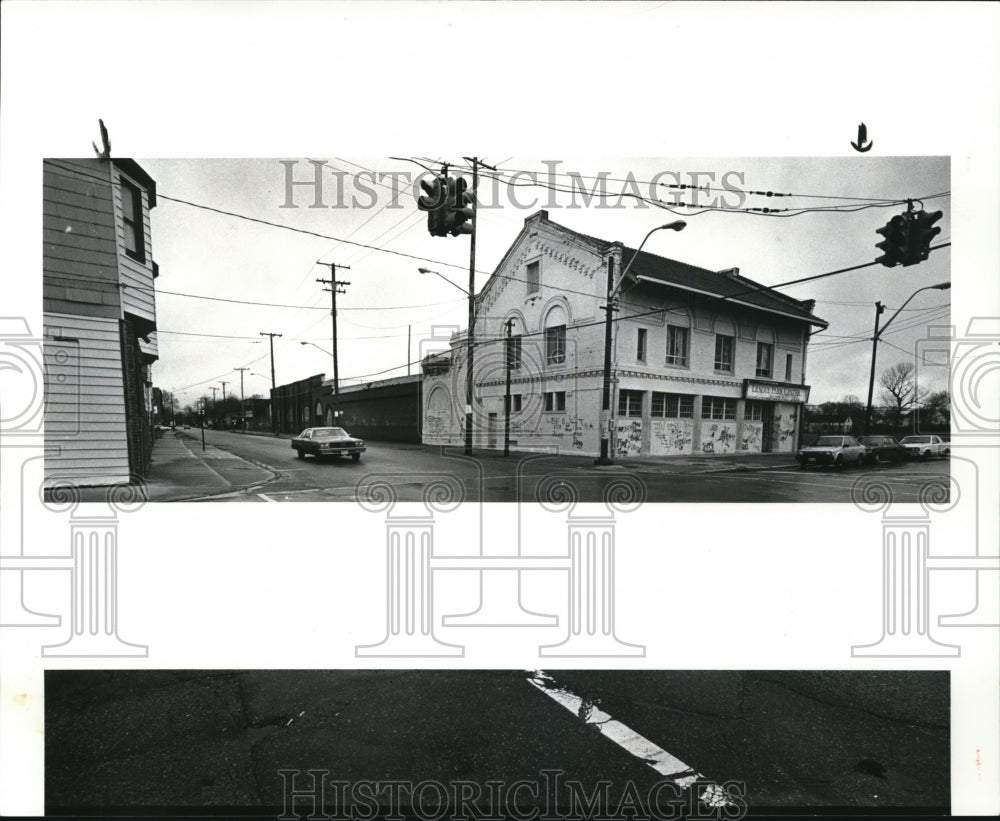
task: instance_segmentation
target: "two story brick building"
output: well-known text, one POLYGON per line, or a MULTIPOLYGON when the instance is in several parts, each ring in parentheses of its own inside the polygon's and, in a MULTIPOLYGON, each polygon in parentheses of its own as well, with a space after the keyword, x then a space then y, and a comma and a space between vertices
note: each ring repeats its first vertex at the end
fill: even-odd
MULTIPOLYGON (((814 302, 797 300, 740 276, 737 269, 716 272, 640 251, 620 291, 613 341, 613 392, 610 419, 601 420, 606 297, 609 267, 617 280, 637 252, 621 244, 584 235, 550 221, 544 210, 527 218, 523 229, 477 297, 472 411, 475 447, 503 447, 507 366, 511 362, 510 445, 515 450, 553 450, 598 455, 603 424, 608 426, 613 454, 620 456, 792 451, 797 447, 802 409, 810 391, 805 379, 809 332, 828 325, 812 313, 814 302)), ((428 444, 460 445, 464 440, 466 334, 453 336, 449 350, 425 360, 423 398, 423 441, 428 444)))
POLYGON ((127 483, 146 476, 152 447, 152 405, 150 366, 158 358, 154 280, 159 272, 152 258, 149 213, 156 203, 156 182, 131 159, 51 159, 43 162, 43 312, 45 371, 46 484, 105 485, 127 483))

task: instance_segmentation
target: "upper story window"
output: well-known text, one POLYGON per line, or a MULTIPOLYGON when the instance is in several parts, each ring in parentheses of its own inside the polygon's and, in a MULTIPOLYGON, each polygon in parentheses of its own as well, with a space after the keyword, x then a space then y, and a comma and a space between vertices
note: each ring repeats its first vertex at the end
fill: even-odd
POLYGON ((520 370, 522 362, 522 341, 521 336, 512 336, 506 339, 507 361, 508 367, 512 370, 520 370))
POLYGON ((688 365, 688 329, 684 327, 667 325, 667 334, 666 364, 687 367, 688 365))
POLYGON ((735 338, 729 335, 717 334, 714 365, 716 371, 733 373, 734 351, 735 338))
POLYGON ((539 292, 540 286, 540 263, 537 261, 528 263, 526 272, 527 288, 527 294, 531 295, 539 292))
POLYGON ((792 377, 793 359, 793 354, 786 354, 785 371, 785 381, 791 381, 792 377))
POLYGON ((756 376, 761 377, 770 378, 773 373, 773 345, 769 343, 758 343, 757 347, 756 366, 756 376))
POLYGON ((145 262, 144 232, 143 227, 142 190, 122 178, 120 182, 122 211, 124 227, 125 250, 128 256, 141 262, 145 262))
POLYGON ((560 364, 566 361, 566 325, 559 325, 545 329, 546 358, 547 364, 560 364))
POLYGON ((647 333, 647 329, 641 328, 637 330, 637 352, 636 357, 639 362, 646 362, 647 333))

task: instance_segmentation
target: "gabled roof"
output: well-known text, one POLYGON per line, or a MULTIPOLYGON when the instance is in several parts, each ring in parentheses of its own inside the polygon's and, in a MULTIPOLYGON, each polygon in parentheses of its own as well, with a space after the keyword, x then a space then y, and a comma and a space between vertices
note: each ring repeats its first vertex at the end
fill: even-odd
MULTIPOLYGON (((629 272, 629 280, 633 283, 643 282, 653 286, 678 288, 693 293, 724 300, 734 304, 766 311, 825 328, 828 323, 812 314, 813 300, 800 301, 739 275, 735 269, 717 272, 642 251, 638 254, 629 272)), ((517 245, 533 226, 540 223, 565 233, 592 246, 596 254, 603 254, 616 245, 622 247, 622 265, 626 266, 637 252, 619 242, 605 240, 579 232, 549 220, 547 211, 541 210, 525 219, 525 226, 508 250, 479 295, 483 296, 496 279, 517 245)))
MULTIPOLYGON (((678 287, 688 291, 724 299, 736 305, 749 306, 784 315, 825 328, 829 324, 811 313, 813 301, 801 301, 780 293, 771 288, 741 276, 733 270, 716 272, 642 251, 638 254, 629 271, 629 277, 641 282, 670 287, 678 287)), ((622 255, 623 264, 627 265, 635 253, 635 249, 624 247, 622 255)))

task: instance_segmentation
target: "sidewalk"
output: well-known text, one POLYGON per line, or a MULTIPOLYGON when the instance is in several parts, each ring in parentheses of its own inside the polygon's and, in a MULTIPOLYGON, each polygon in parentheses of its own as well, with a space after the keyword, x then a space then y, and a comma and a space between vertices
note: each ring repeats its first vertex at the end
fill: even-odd
MULTIPOLYGON (((546 459, 558 460, 567 467, 591 469, 600 472, 628 472, 665 475, 760 471, 799 468, 794 453, 757 453, 697 454, 678 456, 615 457, 612 465, 602 466, 594 465, 595 457, 566 453, 561 454, 512 450, 509 456, 503 457, 502 450, 475 448, 471 458, 515 461, 534 456, 540 461, 546 459)), ((465 454, 461 445, 444 447, 424 446, 430 453, 439 453, 444 450, 451 454, 460 455, 465 454)))
POLYGON ((174 432, 165 432, 154 444, 150 469, 146 482, 149 501, 183 501, 229 492, 234 492, 271 481, 277 476, 274 472, 222 449, 207 444, 204 452, 199 439, 193 438, 197 431, 191 431, 190 437, 174 432))

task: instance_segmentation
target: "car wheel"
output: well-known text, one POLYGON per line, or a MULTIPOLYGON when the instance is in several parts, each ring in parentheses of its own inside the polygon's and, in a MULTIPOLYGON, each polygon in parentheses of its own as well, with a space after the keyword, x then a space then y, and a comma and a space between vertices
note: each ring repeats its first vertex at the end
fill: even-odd
POLYGON ((922 455, 922 458, 925 460, 929 459, 930 455, 930 450, 925 450, 922 455))
POLYGON ((881 458, 878 453, 874 453, 870 458, 871 464, 874 465, 879 465, 881 462, 881 458))
POLYGON ((844 465, 844 462, 842 454, 838 454, 835 460, 834 465, 835 469, 842 469, 844 465))
POLYGON ((304 459, 305 454, 303 453, 302 449, 296 449, 297 457, 300 459, 304 459))
POLYGON ((947 448, 942 451, 941 455, 944 457, 948 457, 950 454, 950 449, 947 448))
POLYGON ((361 457, 361 453, 353 453, 355 454, 351 454, 351 460, 355 462, 359 462, 361 457))

